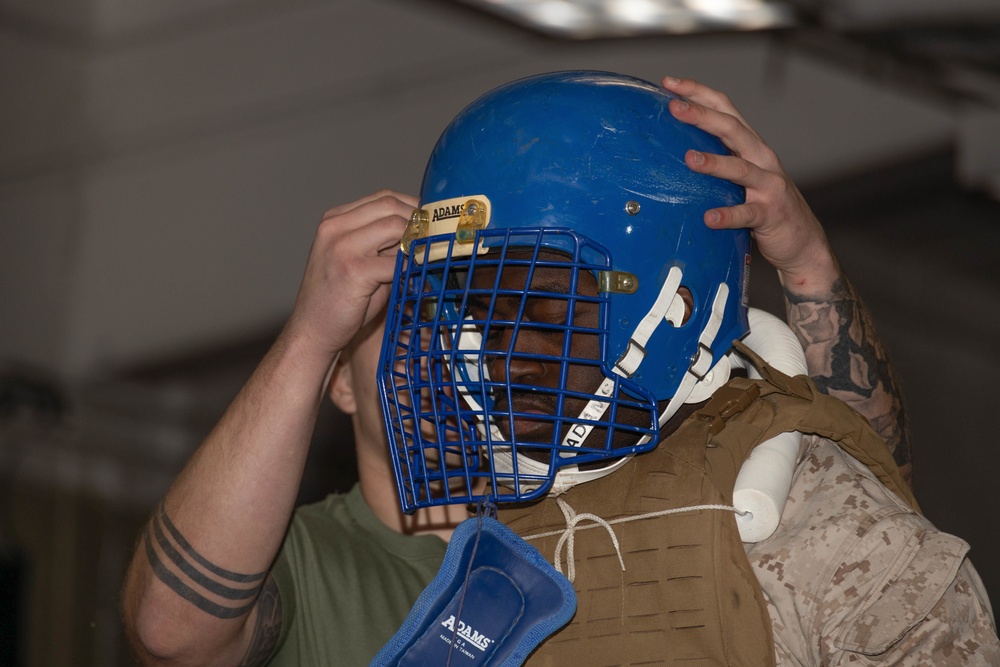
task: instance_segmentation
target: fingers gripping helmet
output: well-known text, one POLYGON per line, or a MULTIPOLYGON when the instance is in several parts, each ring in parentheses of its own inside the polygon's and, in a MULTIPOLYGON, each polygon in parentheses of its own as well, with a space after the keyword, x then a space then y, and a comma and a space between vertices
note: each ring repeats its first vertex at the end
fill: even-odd
POLYGON ((579 71, 547 74, 516 81, 489 92, 461 112, 444 131, 432 153, 424 176, 420 201, 402 241, 388 312, 378 378, 392 459, 403 509, 487 499, 497 502, 530 500, 615 469, 627 456, 656 446, 659 428, 683 402, 701 401, 729 377, 725 355, 734 340, 747 334, 748 232, 709 230, 702 221, 706 209, 742 203, 744 192, 738 185, 689 171, 683 160, 686 150, 727 153, 717 138, 675 120, 666 107, 672 95, 648 82, 610 73, 579 71), (692 301, 685 309, 684 290, 692 301))

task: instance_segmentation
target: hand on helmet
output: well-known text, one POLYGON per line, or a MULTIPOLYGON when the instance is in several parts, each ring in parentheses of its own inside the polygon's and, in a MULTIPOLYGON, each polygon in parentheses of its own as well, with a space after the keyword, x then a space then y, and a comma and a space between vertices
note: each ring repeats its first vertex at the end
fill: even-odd
POLYGON ((839 271, 821 225, 773 151, 749 125, 726 95, 692 80, 667 77, 662 80, 665 89, 683 98, 671 101, 670 109, 675 118, 717 136, 733 153, 732 157, 687 151, 685 163, 694 171, 719 177, 741 185, 746 189, 746 203, 737 206, 711 209, 705 212, 705 224, 712 228, 750 228, 762 256, 778 270, 783 284, 801 294, 826 288, 838 277, 839 271))
POLYGON ((291 319, 285 331, 308 342, 316 352, 330 358, 346 346, 361 327, 376 317, 386 304, 393 275, 399 241, 417 201, 415 197, 384 190, 327 211, 318 229, 310 253, 291 319))

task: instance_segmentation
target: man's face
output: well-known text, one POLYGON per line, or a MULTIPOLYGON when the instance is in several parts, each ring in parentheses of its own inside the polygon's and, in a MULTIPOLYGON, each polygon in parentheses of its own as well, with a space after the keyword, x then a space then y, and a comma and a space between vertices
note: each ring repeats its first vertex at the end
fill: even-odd
POLYGON ((403 292, 390 305, 393 322, 387 341, 394 368, 380 368, 390 438, 406 507, 448 495, 448 502, 463 502, 479 496, 470 487, 490 481, 500 502, 514 495, 500 490, 542 486, 556 467, 600 465, 608 459, 608 449, 636 446, 641 438, 655 435, 655 412, 648 397, 629 394, 615 374, 605 374, 610 303, 598 290, 595 265, 570 262, 562 253, 543 251, 533 260, 531 252, 511 248, 506 254, 464 255, 416 266, 399 284, 403 292), (550 465, 548 469, 524 463, 521 454, 550 465))
MULTIPOLYGON (((494 404, 492 413, 503 434, 518 443, 552 444, 556 422, 552 416, 575 419, 590 400, 572 393, 593 394, 604 379, 600 366, 600 308, 596 300, 597 284, 590 272, 579 272, 575 289, 571 290, 572 270, 561 254, 542 251, 539 259, 553 264, 533 267, 504 264, 498 279, 496 267, 482 266, 476 270, 470 282, 469 313, 474 319, 487 321, 479 327, 484 339, 484 367, 491 381, 502 386, 493 393, 494 404), (541 292, 546 294, 529 295, 525 292, 541 292)), ((508 258, 529 259, 531 254, 510 252, 508 258)), ((571 426, 564 422, 558 435, 561 439, 571 426)))

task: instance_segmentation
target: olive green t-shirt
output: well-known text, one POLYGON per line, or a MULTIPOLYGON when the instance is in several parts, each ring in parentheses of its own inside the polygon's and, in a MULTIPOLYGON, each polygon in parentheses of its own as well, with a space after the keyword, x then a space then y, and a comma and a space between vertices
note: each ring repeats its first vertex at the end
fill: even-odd
POLYGON ((297 508, 272 572, 280 592, 283 619, 278 647, 268 664, 272 666, 366 666, 402 624, 416 599, 438 572, 447 544, 435 536, 406 536, 390 530, 373 514, 356 485, 348 494, 329 496, 321 502, 297 508))

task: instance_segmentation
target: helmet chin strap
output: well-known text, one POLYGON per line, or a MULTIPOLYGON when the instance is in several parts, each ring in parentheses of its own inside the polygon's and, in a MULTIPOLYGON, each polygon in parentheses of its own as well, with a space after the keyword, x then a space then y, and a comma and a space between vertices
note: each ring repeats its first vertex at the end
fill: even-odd
MULTIPOLYGON (((708 320, 698 339, 698 350, 675 393, 659 416, 658 424, 661 428, 676 412, 683 403, 703 401, 729 379, 730 365, 725 356, 713 367, 711 348, 720 328, 729 294, 729 287, 722 282, 717 291, 708 320)), ((655 302, 635 330, 624 353, 615 364, 614 373, 624 377, 632 377, 645 357, 645 346, 657 328, 666 320, 676 327, 683 319, 684 305, 678 293, 683 273, 679 267, 672 267, 655 302)), ((560 495, 578 484, 606 476, 626 464, 631 456, 621 457, 608 465, 597 469, 581 470, 575 465, 564 466, 558 470, 549 492, 550 495, 560 495)), ((579 419, 590 423, 578 425, 569 431, 561 444, 565 446, 580 447, 593 430, 593 423, 601 419, 610 405, 609 401, 596 398, 588 402, 579 415, 579 419)), ((517 466, 520 473, 542 476, 548 475, 549 465, 517 454, 517 466)), ((495 469, 512 472, 514 461, 508 449, 500 457, 496 451, 493 456, 495 469)), ((613 392, 615 381, 606 377, 594 394, 608 398, 613 392)), ((646 444, 651 438, 645 435, 637 444, 646 444)), ((522 484, 522 489, 536 487, 534 483, 522 484)))

